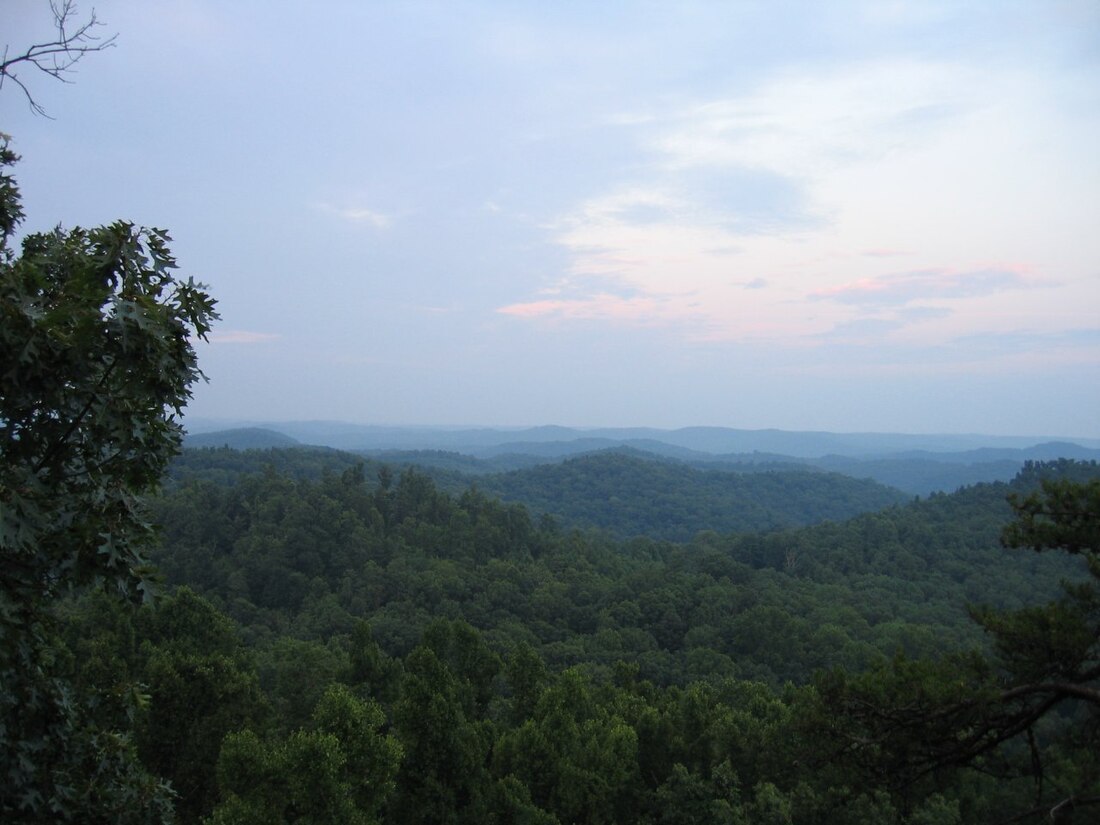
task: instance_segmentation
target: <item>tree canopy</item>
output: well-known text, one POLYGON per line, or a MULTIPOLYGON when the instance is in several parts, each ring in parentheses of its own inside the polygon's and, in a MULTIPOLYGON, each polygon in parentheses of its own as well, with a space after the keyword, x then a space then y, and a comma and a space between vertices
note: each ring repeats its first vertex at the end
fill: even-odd
POLYGON ((47 810, 60 819, 76 811, 132 806, 133 779, 103 765, 112 731, 97 728, 55 666, 52 614, 57 597, 87 587, 103 588, 130 600, 146 597, 150 570, 145 554, 154 535, 141 498, 156 488, 181 439, 180 415, 195 381, 201 379, 192 340, 205 337, 215 316, 213 301, 199 284, 177 278, 167 233, 120 221, 104 227, 26 234, 17 255, 14 235, 23 217, 17 185, 7 169, 18 160, 5 138, 0 146, 0 454, 0 705, 4 723, 0 730, 0 811, 8 822, 23 816, 39 821, 47 810), (91 781, 92 762, 103 775, 91 781))

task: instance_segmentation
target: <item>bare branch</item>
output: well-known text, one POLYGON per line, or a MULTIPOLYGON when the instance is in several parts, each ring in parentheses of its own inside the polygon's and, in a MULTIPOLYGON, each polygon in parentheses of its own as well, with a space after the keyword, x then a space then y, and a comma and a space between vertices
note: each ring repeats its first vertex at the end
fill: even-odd
POLYGON ((1037 817, 1045 814, 1047 820, 1054 822, 1063 811, 1073 811, 1079 808, 1100 804, 1100 796, 1085 797, 1069 796, 1052 805, 1048 803, 1040 805, 1030 810, 1020 813, 1000 822, 999 825, 1008 825, 1037 817))
POLYGON ((98 20, 94 7, 87 19, 81 22, 77 19, 77 8, 74 0, 50 0, 50 9, 53 16, 56 35, 55 39, 48 42, 33 44, 21 53, 10 57, 9 45, 5 45, 0 63, 0 90, 8 78, 21 89, 32 111, 37 114, 49 117, 43 108, 36 100, 24 80, 18 76, 18 71, 25 67, 36 69, 53 78, 65 83, 71 82, 68 77, 74 70, 75 65, 87 54, 101 51, 114 46, 117 34, 104 38, 95 33, 103 24, 98 20))
POLYGON ((1064 682, 1047 682, 1020 686, 1004 692, 1001 696, 1001 700, 1011 700, 1028 694, 1041 693, 1072 697, 1100 705, 1100 690, 1094 689, 1084 684, 1080 684, 1064 682))

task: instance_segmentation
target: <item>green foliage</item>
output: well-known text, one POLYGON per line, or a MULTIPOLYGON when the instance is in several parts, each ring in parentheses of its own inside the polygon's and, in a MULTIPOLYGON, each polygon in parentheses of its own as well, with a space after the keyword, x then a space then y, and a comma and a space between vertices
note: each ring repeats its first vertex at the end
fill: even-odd
POLYGON ((655 792, 659 812, 657 822, 661 825, 695 825, 699 823, 713 823, 717 825, 746 825, 749 821, 740 803, 736 786, 724 787, 714 781, 709 781, 694 773, 689 772, 685 765, 675 764, 668 778, 655 792))
MULTIPOLYGON (((779 684, 808 681, 816 669, 838 665, 858 671, 899 649, 914 657, 984 643, 965 606, 969 600, 1008 609, 1059 592, 1059 579, 1074 573, 1069 559, 1021 554, 1006 560, 997 539, 1010 510, 1005 500, 1009 485, 988 485, 834 523, 765 535, 722 536, 702 532, 687 546, 643 539, 617 543, 602 535, 570 533, 535 523, 521 506, 502 504, 474 491, 447 497, 419 473, 390 474, 385 485, 355 471, 341 453, 299 451, 229 455, 222 451, 188 451, 183 457, 187 472, 157 503, 156 518, 164 524, 165 546, 154 556, 171 582, 192 583, 244 626, 244 637, 263 651, 281 634, 315 641, 353 637, 361 620, 369 623, 375 654, 348 639, 346 654, 375 656, 375 667, 409 654, 434 618, 463 619, 499 651, 527 644, 555 672, 578 664, 608 672, 619 659, 637 662, 643 677, 664 684, 734 676, 779 684), (275 457, 286 472, 264 468, 275 457)), ((352 677, 376 698, 392 700, 395 680, 379 671, 372 677, 352 677)), ((317 693, 300 702, 289 725, 303 724, 317 693)), ((260 669, 266 691, 275 688, 266 652, 260 669)))
POLYGON ((476 702, 477 688, 461 671, 454 672, 446 661, 449 651, 441 649, 442 658, 430 644, 424 642, 405 659, 405 675, 401 698, 394 711, 394 719, 405 754, 398 778, 398 791, 393 804, 393 813, 399 822, 478 823, 487 781, 485 765, 491 742, 489 725, 479 721, 476 702))
POLYGON ((141 678, 150 697, 136 724, 138 751, 144 764, 157 775, 169 779, 179 795, 176 814, 181 822, 194 822, 211 812, 217 799, 215 768, 222 741, 228 733, 259 724, 267 719, 270 705, 260 691, 259 682, 232 622, 188 588, 182 588, 139 612, 135 623, 141 642, 141 678))
POLYGON ((624 719, 594 696, 586 679, 575 670, 568 670, 542 693, 532 719, 503 737, 494 750, 494 769, 498 774, 515 776, 531 789, 532 798, 537 805, 553 812, 563 821, 583 823, 608 823, 617 821, 638 804, 632 798, 638 787, 637 733, 624 719))
POLYGON ((539 696, 549 680, 549 675, 545 664, 535 651, 526 643, 521 643, 510 655, 505 666, 505 678, 511 693, 510 719, 514 724, 518 724, 531 717, 534 712, 539 696))
POLYGON ((1026 496, 1011 496, 1011 503, 1016 513, 1016 520, 1005 529, 1002 539, 1006 547, 1028 547, 1037 551, 1061 549, 1071 553, 1095 556, 1100 553, 1100 479, 1092 478, 1083 482, 1068 478, 1046 478, 1041 483, 1041 489, 1026 496))
POLYGON ((118 222, 108 227, 27 236, 21 257, 3 262, 0 313, 0 363, 5 365, 0 403, 3 517, 0 532, 6 563, 3 568, 4 624, 14 623, 60 589, 105 581, 125 595, 140 595, 150 528, 142 516, 139 496, 155 487, 179 443, 181 430, 176 419, 190 396, 190 385, 200 377, 190 336, 204 337, 213 318, 212 301, 193 283, 175 281, 167 234, 118 222))
POLYGON ((313 719, 317 730, 335 736, 340 743, 346 757, 346 767, 349 777, 354 778, 351 790, 354 802, 359 810, 373 817, 396 788, 394 780, 402 753, 401 747, 394 737, 378 735, 386 720, 382 708, 375 702, 358 700, 347 688, 334 684, 324 694, 314 711, 313 719))
POLYGON ((256 665, 261 685, 272 703, 277 729, 287 732, 306 725, 314 709, 327 687, 349 668, 346 653, 335 646, 283 636, 257 651, 256 665))
POLYGON ((506 500, 520 502, 537 512, 546 512, 562 518, 570 526, 605 528, 620 537, 642 536, 686 542, 701 530, 755 532, 848 518, 862 512, 878 510, 907 500, 901 493, 868 480, 859 480, 838 474, 796 469, 749 472, 698 469, 679 462, 613 451, 608 451, 478 479, 479 487, 506 500))
MULTIPOLYGON (((133 762, 133 747, 126 735, 90 723, 91 708, 58 673, 59 648, 52 611, 58 596, 93 585, 133 600, 148 596, 146 550, 153 536, 140 498, 154 488, 180 442, 178 418, 199 373, 191 338, 204 338, 215 315, 212 301, 198 284, 176 279, 166 232, 118 222, 106 227, 27 235, 17 256, 10 243, 22 216, 17 187, 4 168, 0 188, 0 644, 0 813, 5 821, 116 818, 138 821, 162 814, 169 807, 166 793, 133 762)), ((0 147, 0 168, 16 162, 5 140, 0 147)))
POLYGON ((396 699, 399 691, 402 672, 401 662, 386 655, 374 639, 371 627, 367 622, 360 620, 354 627, 349 643, 349 664, 343 680, 357 688, 364 695, 373 697, 382 702, 390 703, 396 699))
MULTIPOLYGON (((1061 701, 1050 713, 1030 717, 1051 698, 1016 680, 1025 665, 1046 662, 1042 684, 1091 666, 1075 621, 1093 616, 1087 581, 1062 590, 1057 580, 1081 572, 1077 554, 1007 553, 997 545, 1011 490, 1026 496, 1042 478, 986 485, 835 523, 767 535, 731 536, 703 533, 687 545, 562 531, 474 491, 448 497, 420 473, 367 473, 338 454, 285 453, 281 470, 262 467, 275 453, 232 457, 203 450, 159 501, 166 518, 164 561, 171 580, 192 576, 210 601, 185 589, 131 619, 106 597, 77 603, 60 654, 91 692, 117 672, 119 687, 144 684, 149 696, 138 716, 140 755, 178 789, 180 819, 217 822, 368 821, 466 823, 773 822, 803 825, 995 821, 1028 809, 1035 800, 1028 736, 996 739, 1029 717, 1043 770, 1043 800, 1086 802, 1098 775, 1092 714, 1086 701, 1061 701), (963 605, 973 595, 988 601, 989 644, 963 605), (1027 600, 1062 592, 1061 613, 1042 612, 1027 600), (1029 638, 1048 658, 1008 658, 1029 638), (108 665, 77 667, 77 651, 95 651, 108 665)), ((124 711, 123 701, 98 705, 104 719, 124 711)))
POLYGON ((853 675, 838 669, 820 673, 815 681, 815 689, 801 709, 800 723, 807 726, 807 739, 818 738, 830 744, 822 755, 822 770, 839 769, 844 778, 858 777, 855 786, 885 787, 898 792, 908 792, 913 784, 939 770, 952 768, 968 746, 966 737, 977 733, 989 703, 995 698, 989 667, 982 657, 975 655, 955 655, 940 661, 914 660, 900 655, 870 671, 853 675))
POLYGON ((266 709, 254 675, 244 671, 231 658, 218 654, 186 654, 171 650, 152 652, 144 673, 151 699, 147 712, 141 716, 138 728, 138 745, 143 764, 156 774, 169 779, 180 796, 176 811, 182 822, 192 822, 211 811, 217 798, 214 768, 222 741, 228 733, 238 730, 263 717, 266 709))
POLYGON ((494 782, 490 788, 489 810, 486 821, 506 825, 559 825, 560 821, 553 814, 538 807, 532 802, 529 790, 526 785, 514 776, 509 775, 494 782))
POLYGON ((217 779, 225 797, 208 821, 220 825, 268 825, 284 823, 348 823, 361 825, 376 822, 377 813, 393 789, 393 781, 402 751, 394 738, 378 733, 385 719, 378 705, 355 698, 345 687, 330 685, 315 708, 311 728, 298 730, 281 739, 265 741, 249 729, 226 736, 217 765, 217 779))
MULTIPOLYGON (((817 678, 818 702, 811 726, 840 745, 829 757, 860 771, 867 781, 901 792, 905 802, 953 776, 959 767, 974 767, 1009 782, 1013 777, 1028 777, 1036 783, 1038 805, 1028 817, 1100 803, 1100 776, 1087 757, 1100 743, 1100 591, 1095 580, 1100 573, 1100 479, 1082 480, 1043 477, 1039 491, 1009 499, 1018 517, 1003 530, 1004 545, 1039 550, 1057 549, 1084 556, 1094 580, 1065 584, 1065 596, 1047 604, 1009 611, 975 607, 973 615, 994 639, 993 656, 972 653, 935 662, 897 658, 888 666, 854 676, 837 671, 817 678)), ((1047 468, 1031 467, 1022 475, 1035 475, 1047 468)), ((1019 807, 1018 800, 1010 798, 1006 805, 1019 807)), ((996 812, 1001 817, 1013 809, 1008 807, 996 812)))

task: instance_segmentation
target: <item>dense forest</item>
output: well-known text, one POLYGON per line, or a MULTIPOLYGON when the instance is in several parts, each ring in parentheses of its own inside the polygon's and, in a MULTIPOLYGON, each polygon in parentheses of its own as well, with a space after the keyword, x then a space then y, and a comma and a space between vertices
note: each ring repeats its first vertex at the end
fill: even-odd
MULTIPOLYGON (((105 698, 98 713, 136 715, 136 755, 150 775, 169 781, 182 822, 674 822, 911 823, 995 822, 1097 789, 1093 724, 1084 699, 1064 698, 1024 735, 966 752, 965 736, 933 756, 908 741, 875 740, 891 708, 922 706, 931 720, 962 702, 973 726, 992 688, 1007 679, 995 618, 1065 597, 1062 580, 1082 581, 1087 571, 1073 554, 1005 550, 999 538, 1014 514, 1007 497, 1035 492, 1043 478, 1096 479, 1100 467, 1072 462, 1030 465, 1010 484, 983 484, 838 521, 763 532, 701 532, 684 542, 566 528, 540 501, 541 516, 475 488, 449 495, 416 469, 366 471, 360 458, 333 450, 186 450, 152 508, 163 535, 153 558, 163 577, 164 596, 136 612, 101 594, 67 603, 63 636, 74 685, 105 698), (852 747, 856 731, 874 745, 852 747), (136 710, 117 698, 138 695, 136 710)), ((792 511, 830 512, 828 484, 789 493, 792 511)), ((569 470, 574 484, 597 490, 607 464, 581 461, 569 470)), ((933 744, 933 733, 913 721, 904 734, 933 744)), ((618 457, 611 466, 621 469, 640 459, 618 457)))
MULTIPOLYGON (((500 473, 473 472, 455 453, 402 453, 399 467, 412 467, 431 478, 442 491, 460 494, 472 486, 503 501, 522 503, 533 513, 552 515, 563 527, 602 528, 621 539, 639 535, 685 542, 701 531, 734 532, 759 532, 846 518, 907 501, 910 497, 873 481, 800 468, 741 470, 702 469, 637 451, 605 450, 569 459, 500 473)), ((188 451, 171 471, 176 480, 198 473, 208 478, 227 478, 249 466, 231 450, 188 451)), ((318 475, 322 468, 303 454, 333 452, 297 449, 269 449, 265 461, 300 478, 318 475)), ((356 461, 350 454, 329 454, 327 468, 350 466, 356 461)), ((376 474, 384 464, 376 460, 363 461, 364 472, 376 474)))
POLYGON ((702 530, 756 532, 847 518, 858 513, 881 509, 908 497, 872 481, 800 469, 746 473, 698 469, 679 462, 652 460, 645 456, 614 451, 598 453, 485 478, 478 482, 482 489, 507 501, 519 501, 533 510, 563 516, 568 526, 600 526, 620 537, 642 536, 685 542, 702 530))
MULTIPOLYGON (((521 641, 542 645, 556 667, 628 658, 642 666, 644 676, 666 684, 695 674, 686 669, 693 649, 709 669, 725 663, 724 675, 743 675, 774 682, 808 679, 815 667, 830 663, 865 664, 874 651, 922 653, 917 625, 928 639, 978 640, 980 632, 967 618, 968 601, 1014 607, 1054 595, 1070 565, 1057 555, 1019 555, 1007 570, 997 535, 1011 512, 1005 499, 1009 485, 985 485, 836 523, 762 534, 702 532, 684 545, 638 536, 623 542, 603 533, 563 530, 550 514, 534 519, 524 507, 500 502, 473 488, 455 497, 439 491, 428 477, 410 468, 397 476, 384 467, 369 482, 351 455, 298 451, 187 451, 153 514, 166 539, 153 558, 171 583, 190 584, 254 634, 290 632, 319 640, 350 629, 357 617, 370 616, 375 635, 391 654, 405 655, 433 617, 462 618, 505 646, 521 641), (769 623, 786 629, 786 642, 747 631, 769 623), (808 653, 788 656, 793 643, 806 646, 808 653)), ((602 463, 583 464, 597 471, 584 488, 601 485, 602 463)), ((811 505, 791 490, 790 509, 802 510, 811 505)))

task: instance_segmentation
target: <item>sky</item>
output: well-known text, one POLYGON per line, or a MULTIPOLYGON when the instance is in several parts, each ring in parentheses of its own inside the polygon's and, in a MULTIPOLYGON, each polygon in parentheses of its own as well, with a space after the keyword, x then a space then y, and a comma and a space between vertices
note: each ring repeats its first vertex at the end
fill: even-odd
MULTIPOLYGON (((1100 0, 961 2, 590 2, 99 0, 94 9, 114 47, 81 61, 67 83, 21 74, 49 117, 36 116, 12 84, 0 88, 0 130, 13 136, 29 231, 128 220, 169 230, 182 275, 207 283, 223 317, 198 356, 209 381, 195 388, 190 416, 243 420, 321 419, 396 425, 716 426, 852 432, 971 433, 1100 438, 1100 0)), ((47 0, 0 0, 0 37, 13 53, 52 34, 47 0)))

